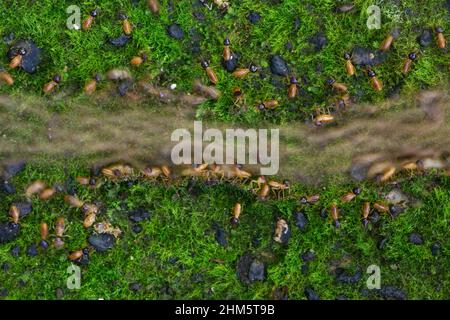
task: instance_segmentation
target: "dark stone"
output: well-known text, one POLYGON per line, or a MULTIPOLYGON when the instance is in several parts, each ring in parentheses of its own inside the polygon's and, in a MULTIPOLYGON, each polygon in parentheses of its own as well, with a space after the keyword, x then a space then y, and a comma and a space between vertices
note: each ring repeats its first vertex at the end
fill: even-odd
POLYGON ((417 39, 418 43, 422 46, 425 47, 429 46, 432 42, 433 41, 433 37, 432 30, 430 29, 424 29, 420 35, 417 39))
POLYGON ((0 192, 11 195, 12 194, 16 193, 16 189, 14 185, 8 181, 6 180, 2 180, 0 177, 0 192))
POLYGON ((117 89, 120 96, 125 96, 128 90, 129 91, 133 86, 133 81, 129 79, 125 80, 124 80, 119 83, 117 89))
POLYGON ((369 218, 372 223, 377 223, 380 219, 381 218, 379 213, 377 211, 373 211, 370 216, 369 218))
POLYGON ((20 217, 21 218, 23 218, 30 214, 32 210, 32 204, 29 202, 25 201, 21 201, 19 202, 14 202, 12 205, 16 206, 19 211, 20 217))
POLYGON ((237 53, 235 53, 233 52, 230 60, 226 61, 222 59, 222 65, 227 71, 231 73, 234 72, 237 67, 240 57, 241 56, 237 53))
POLYGON ((167 32, 169 36, 175 39, 179 40, 183 39, 184 35, 184 31, 182 29, 179 24, 171 24, 171 25, 167 27, 167 32))
POLYGON ((12 31, 11 33, 5 34, 3 37, 3 42, 8 45, 9 45, 13 42, 15 38, 15 35, 12 31))
POLYGON ((103 234, 93 234, 88 238, 88 242, 95 248, 97 252, 102 252, 106 251, 114 246, 115 242, 115 238, 113 235, 105 233, 101 233, 103 234))
POLYGON ((423 244, 423 240, 421 235, 417 233, 411 233, 408 238, 410 243, 417 245, 421 245, 423 244))
POLYGON ((142 208, 139 208, 128 212, 128 219, 131 221, 136 223, 144 221, 149 219, 151 215, 150 214, 146 209, 142 208))
POLYGON ((49 248, 47 247, 49 246, 47 241, 43 240, 41 240, 39 244, 41 248, 45 249, 49 248))
POLYGON ((265 278, 265 267, 263 263, 258 260, 252 255, 250 253, 246 253, 238 260, 236 270, 237 275, 241 282, 248 285, 255 281, 263 281, 265 278))
POLYGON ((5 271, 5 273, 9 271, 11 265, 7 262, 4 262, 1 267, 3 271, 4 273, 5 271))
POLYGON ((352 62, 357 65, 367 65, 371 66, 375 65, 380 64, 386 59, 387 55, 387 54, 379 50, 374 50, 366 48, 358 47, 357 47, 353 49, 352 54, 352 62))
POLYGON ((278 55, 273 55, 275 56, 270 57, 270 68, 272 73, 276 75, 283 76, 287 76, 289 73, 289 68, 286 62, 282 57, 278 55))
POLYGON ((295 213, 294 214, 295 224, 299 229, 303 231, 305 230, 307 225, 308 225, 308 220, 306 216, 303 212, 297 212, 295 213))
POLYGON ((203 22, 204 22, 205 18, 205 16, 202 12, 196 11, 192 13, 194 14, 193 15, 198 21, 203 22))
POLYGON ((29 256, 34 256, 38 255, 37 245, 33 244, 27 248, 26 253, 29 256))
POLYGON ((352 275, 348 273, 348 271, 342 268, 337 268, 335 272, 336 274, 336 280, 338 283, 349 284, 354 284, 360 281, 362 276, 361 271, 359 270, 354 274, 352 275))
POLYGON ((20 225, 12 222, 7 222, 5 223, 0 224, 0 243, 4 243, 12 241, 18 236, 20 229, 20 225))
POLYGON ((70 177, 66 179, 64 183, 64 188, 67 193, 68 194, 73 196, 76 195, 76 187, 77 185, 75 179, 74 179, 71 177, 70 177))
POLYGON ((327 45, 328 41, 325 34, 321 31, 318 32, 309 38, 309 43, 313 45, 316 50, 319 51, 321 50, 327 45))
POLYGON ((388 239, 387 238, 383 238, 377 243, 377 247, 379 250, 383 250, 385 247, 388 239))
POLYGON ((32 74, 36 72, 37 68, 41 61, 41 49, 37 47, 33 41, 29 40, 19 40, 12 46, 10 48, 7 55, 10 60, 17 55, 20 50, 25 49, 26 53, 22 58, 22 62, 20 67, 26 72, 32 74))
POLYGON ((391 205, 390 208, 390 213, 393 218, 395 218, 405 210, 405 208, 399 205, 391 205))
POLYGON ((141 289, 141 285, 138 283, 131 283, 129 286, 130 290, 137 292, 138 291, 141 289))
POLYGON ((55 292, 56 294, 56 299, 61 300, 63 298, 64 294, 63 290, 61 288, 57 288, 55 292))
POLYGON ((18 246, 13 247, 10 251, 11 255, 14 257, 18 257, 20 252, 20 247, 18 246))
POLYGON ((305 252, 301 254, 301 257, 304 262, 309 262, 315 260, 315 254, 312 250, 309 250, 305 251, 305 252))
POLYGON ((248 17, 246 17, 249 22, 253 24, 255 24, 261 19, 261 15, 258 12, 252 11, 246 16, 248 17))
POLYGON ((85 248, 82 250, 83 254, 79 259, 75 260, 75 263, 79 265, 85 266, 88 265, 90 261, 89 252, 88 248, 85 248))
POLYGON ((312 288, 306 288, 304 292, 305 295, 308 300, 320 300, 320 298, 315 292, 312 288))
POLYGON ((132 226, 132 231, 137 234, 138 233, 142 232, 142 227, 140 225, 136 224, 132 226))
POLYGON ((6 297, 8 294, 8 290, 6 288, 2 288, 1 290, 0 288, 0 297, 6 297))
POLYGON ((11 162, 9 163, 4 165, 3 170, 4 171, 3 173, 4 179, 8 180, 9 179, 13 177, 24 169, 26 165, 26 162, 22 160, 20 160, 18 161, 11 162))
POLYGON ((435 256, 439 254, 441 247, 440 243, 439 242, 435 242, 431 247, 431 252, 433 256, 435 256))
POLYGON ((407 296, 406 295, 402 290, 397 288, 393 286, 381 286, 383 287, 379 290, 379 294, 385 299, 405 300, 406 300, 407 296))
POLYGON ((25 287, 27 283, 27 282, 22 279, 21 278, 18 282, 18 286, 21 287, 25 287))
POLYGON ((123 34, 118 37, 114 38, 110 38, 108 39, 108 43, 118 48, 123 47, 127 44, 132 37, 129 35, 128 35, 123 34))
POLYGON ((228 235, 226 231, 222 228, 217 226, 215 234, 215 238, 217 242, 219 245, 224 247, 227 246, 228 242, 228 238, 227 240, 228 235))

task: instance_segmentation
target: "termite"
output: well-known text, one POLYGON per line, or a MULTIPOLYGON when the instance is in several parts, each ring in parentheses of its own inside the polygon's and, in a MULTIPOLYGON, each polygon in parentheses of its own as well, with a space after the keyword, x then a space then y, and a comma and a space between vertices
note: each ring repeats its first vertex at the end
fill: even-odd
POLYGON ((83 21, 82 28, 85 32, 86 31, 90 28, 93 22, 95 17, 96 17, 98 13, 97 9, 96 9, 92 11, 91 12, 87 19, 83 21))
POLYGON ((350 202, 352 200, 358 195, 360 194, 361 190, 360 188, 355 188, 350 192, 349 192, 341 197, 341 201, 344 203, 350 202))
POLYGON ((334 121, 334 116, 330 114, 318 114, 314 119, 314 124, 317 126, 322 126, 322 125, 330 123, 334 121))
POLYGON ((215 85, 216 84, 218 83, 218 79, 215 73, 209 65, 204 59, 201 63, 202 68, 204 69, 211 83, 215 85))
POLYGON ((166 165, 162 165, 164 166, 161 166, 161 170, 165 177, 170 178, 171 176, 171 172, 170 168, 166 165))
POLYGON ((223 56, 224 61, 229 61, 231 58, 232 54, 231 53, 230 44, 230 40, 227 36, 224 41, 224 45, 223 56))
POLYGON ((376 73, 372 70, 368 70, 368 73, 367 73, 370 79, 370 84, 371 82, 372 88, 376 91, 381 91, 382 89, 382 85, 381 81, 377 78, 376 73))
POLYGON ((53 91, 58 84, 59 84, 61 80, 61 76, 59 75, 55 75, 50 82, 46 83, 43 88, 43 92, 45 93, 49 93, 53 91))
POLYGON ((295 76, 292 76, 290 79, 290 84, 288 90, 288 97, 292 99, 296 97, 297 93, 297 90, 298 82, 295 76))
POLYGON ((366 227, 367 226, 369 222, 368 218, 370 213, 370 202, 366 202, 368 201, 364 202, 362 209, 362 216, 363 220, 362 221, 364 227, 366 227))
POLYGON ((79 208, 83 207, 84 204, 85 203, 76 197, 71 195, 66 195, 64 198, 65 202, 67 202, 70 206, 74 207, 79 208))
POLYGON ((56 189, 54 188, 46 188, 39 194, 39 198, 42 200, 47 200, 54 196, 56 192, 56 189))
POLYGON ((101 81, 101 78, 99 74, 98 73, 93 76, 93 78, 89 81, 88 81, 84 87, 84 92, 88 94, 92 94, 96 89, 97 85, 97 83, 101 81))
POLYGON ((132 30, 132 26, 128 19, 128 17, 127 15, 123 13, 119 13, 118 16, 119 20, 123 21, 122 22, 122 26, 124 34, 129 35, 131 34, 132 30))
POLYGON ((13 223, 17 224, 19 223, 20 213, 20 212, 16 205, 11 205, 9 210, 9 214, 13 222, 13 223))
POLYGON ((234 77, 239 78, 243 78, 249 74, 250 73, 254 73, 258 71, 258 68, 254 65, 252 65, 248 68, 243 68, 235 70, 232 74, 234 77))
POLYGON ((348 89, 346 85, 342 83, 337 82, 332 78, 328 78, 326 82, 327 82, 327 84, 331 86, 331 87, 337 91, 344 92, 346 92, 348 89))
POLYGON ((290 184, 289 180, 284 180, 283 183, 281 183, 271 180, 273 181, 269 181, 268 184, 274 192, 276 190, 281 191, 281 192, 284 198, 284 192, 285 190, 289 190, 290 186, 290 184))
POLYGON ((141 169, 141 173, 144 177, 149 178, 155 178, 159 177, 162 173, 162 170, 158 167, 148 167, 142 170, 141 169))
POLYGON ((391 167, 386 168, 381 174, 377 175, 376 180, 379 182, 384 182, 388 180, 395 174, 396 170, 397 169, 393 166, 389 166, 391 167))
POLYGON ((267 110, 274 109, 279 106, 279 104, 278 100, 267 100, 257 105, 257 109, 261 111, 263 110, 267 110))
POLYGON ((83 255, 83 250, 79 249, 81 250, 78 250, 74 251, 69 254, 69 260, 74 261, 80 259, 83 255))
POLYGON ((41 237, 40 246, 45 249, 48 247, 48 244, 46 240, 48 235, 48 227, 47 223, 43 222, 40 225, 40 231, 41 237))
POLYGON ((389 207, 381 203, 377 202, 375 202, 373 206, 375 210, 376 210, 380 213, 390 213, 390 211, 389 207))
POLYGON ((231 225, 234 227, 238 224, 240 216, 242 211, 242 207, 240 203, 236 203, 234 207, 233 206, 232 217, 230 221, 231 225))
POLYGON ((310 196, 303 196, 300 198, 300 202, 301 204, 314 203, 316 202, 320 199, 320 195, 312 195, 310 196))
POLYGON ((283 241, 283 235, 288 233, 289 231, 289 227, 285 219, 278 219, 278 221, 277 221, 273 239, 277 242, 282 244, 286 241, 283 241))
POLYGON ((405 61, 402 68, 402 73, 405 74, 409 72, 411 66, 413 61, 417 58, 416 53, 413 52, 409 54, 407 59, 405 61))
POLYGON ((446 40, 443 33, 444 31, 442 27, 438 27, 435 29, 437 36, 437 44, 439 48, 444 49, 446 46, 446 40))
POLYGON ((44 190, 46 186, 44 182, 41 180, 36 180, 26 188, 25 193, 26 197, 29 198, 33 195, 39 193, 40 193, 44 190))
POLYGON ((158 0, 148 0, 148 5, 152 13, 156 15, 159 14, 159 9, 160 11, 159 7, 160 7, 158 0))
POLYGON ((355 68, 351 60, 351 57, 349 53, 345 53, 344 56, 345 61, 346 59, 346 70, 348 75, 351 76, 355 75, 355 68))
POLYGON ((337 229, 338 228, 340 227, 339 216, 339 209, 336 204, 333 204, 330 209, 331 216, 333 220, 334 225, 337 229))
POLYGON ((134 66, 139 66, 143 63, 147 61, 148 57, 146 54, 141 54, 141 55, 133 57, 130 61, 130 64, 134 66))
POLYGON ((264 183, 261 188, 259 194, 259 199, 261 200, 265 200, 269 194, 270 190, 270 186, 266 183, 264 183))
POLYGON ((12 86, 14 84, 14 80, 10 74, 7 71, 2 68, 0 68, 0 81, 1 81, 5 82, 8 86, 12 86))
POLYGON ((9 66, 12 70, 13 69, 20 66, 22 62, 23 58, 23 57, 27 52, 24 48, 20 48, 17 53, 12 59, 9 64, 9 66))
POLYGON ((250 173, 246 171, 242 170, 240 165, 234 165, 233 168, 232 172, 233 176, 239 179, 247 179, 251 177, 251 173, 250 173))

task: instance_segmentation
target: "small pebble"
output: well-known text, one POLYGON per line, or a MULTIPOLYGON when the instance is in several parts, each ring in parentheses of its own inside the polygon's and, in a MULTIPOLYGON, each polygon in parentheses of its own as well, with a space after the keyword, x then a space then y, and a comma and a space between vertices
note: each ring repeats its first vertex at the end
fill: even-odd
POLYGON ((29 246, 26 251, 26 254, 29 256, 34 256, 38 255, 38 252, 37 247, 34 243, 33 245, 29 246))
POLYGON ((24 169, 26 165, 26 162, 21 160, 17 161, 11 162, 3 166, 4 172, 4 177, 5 179, 9 179, 13 177, 24 169))
POLYGON ((261 15, 258 12, 252 11, 247 15, 247 19, 250 23, 255 24, 261 19, 261 15))
POLYGON ((423 240, 421 235, 417 233, 411 233, 409 236, 409 242, 416 245, 421 245, 423 244, 423 240))
POLYGON ((226 61, 222 59, 222 65, 227 71, 231 73, 234 72, 238 65, 239 60, 240 56, 238 53, 232 53, 231 58, 231 59, 226 61))
POLYGON ((56 291, 56 297, 59 301, 60 300, 63 298, 64 294, 63 290, 61 288, 57 288, 56 291))
POLYGON ((138 233, 142 232, 143 229, 142 228, 139 224, 134 224, 132 227, 132 231, 137 234, 138 233))
POLYGON ((8 222, 0 224, 0 243, 4 243, 12 241, 18 236, 20 229, 20 225, 12 222, 8 222))
POLYGON ((138 291, 141 289, 141 285, 138 283, 131 283, 129 286, 130 290, 137 292, 138 291))
POLYGON ((323 49, 328 43, 328 40, 325 34, 321 31, 318 32, 309 38, 309 43, 313 45, 316 50, 319 51, 323 49))
POLYGON ((301 257, 304 262, 309 262, 315 260, 316 257, 314 252, 312 250, 309 250, 305 251, 305 252, 301 254, 301 257))
POLYGON ((141 222, 149 219, 151 215, 150 214, 146 209, 142 208, 139 208, 128 212, 128 219, 133 222, 138 223, 136 222, 141 222))
POLYGON ((0 297, 6 297, 8 294, 8 290, 6 288, 2 288, 1 290, 0 288, 0 297))
POLYGON ((217 242, 219 245, 224 247, 227 246, 228 242, 228 235, 226 231, 222 228, 217 226, 215 234, 215 238, 217 242))
POLYGON ((169 36, 175 39, 180 40, 184 38, 184 32, 179 24, 173 24, 167 27, 167 32, 169 36))
POLYGON ((270 57, 270 66, 271 72, 275 75, 283 76, 287 76, 289 73, 289 68, 286 62, 282 57, 278 55, 273 55, 275 56, 270 57))
POLYGON ((431 247, 431 252, 433 256, 435 256, 439 254, 441 247, 440 243, 439 242, 435 242, 431 247))
POLYGON ((432 43, 433 39, 432 30, 430 29, 424 29, 420 35, 417 40, 422 47, 426 47, 430 45, 432 43))
POLYGON ((2 180, 0 177, 0 192, 11 195, 12 194, 16 193, 16 189, 14 185, 10 182, 6 180, 2 180))
POLYGON ((303 212, 297 212, 295 213, 294 214, 295 224, 299 229, 303 231, 305 230, 307 225, 308 225, 308 220, 306 216, 303 212))
POLYGON ((405 300, 407 299, 406 295, 402 290, 397 288, 393 286, 382 286, 379 293, 385 299, 405 300))

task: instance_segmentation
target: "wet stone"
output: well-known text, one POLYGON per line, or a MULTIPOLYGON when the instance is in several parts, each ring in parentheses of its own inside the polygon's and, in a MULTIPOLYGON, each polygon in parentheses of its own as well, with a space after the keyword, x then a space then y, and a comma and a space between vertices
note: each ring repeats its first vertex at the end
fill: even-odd
POLYGON ((334 299, 339 300, 348 300, 348 298, 344 295, 339 295, 334 299))
POLYGON ((320 298, 315 291, 311 288, 306 288, 304 292, 305 295, 308 300, 320 300, 320 298))
POLYGON ((217 226, 215 234, 215 238, 216 240, 219 245, 224 247, 227 246, 228 242, 227 238, 228 236, 227 232, 222 228, 217 226))
POLYGON ((357 65, 367 65, 372 66, 378 64, 380 64, 386 59, 387 55, 381 51, 379 50, 374 50, 366 48, 358 47, 357 47, 353 49, 352 54, 352 62, 357 65))
POLYGON ((418 43, 423 47, 427 47, 428 46, 432 43, 433 39, 432 29, 424 29, 420 35, 417 39, 418 43))
POLYGON ((441 247, 440 243, 438 242, 437 242, 433 244, 430 249, 431 249, 431 252, 433 256, 435 256, 439 254, 441 247))
POLYGON ((406 300, 406 294, 402 290, 397 288, 393 286, 382 286, 379 293, 384 299, 385 299, 406 300))
POLYGON ((303 231, 305 230, 307 225, 308 225, 308 220, 304 212, 297 212, 295 213, 294 214, 295 224, 299 229, 303 231))
POLYGON ((240 59, 240 55, 237 53, 232 52, 231 59, 226 61, 222 59, 222 65, 226 71, 231 73, 234 72, 238 65, 239 59, 240 59))
POLYGON ((11 195, 16 193, 16 189, 14 185, 10 182, 6 180, 2 180, 0 177, 0 192, 11 195))
POLYGON ((349 284, 354 284, 360 281, 362 276, 361 271, 356 271, 356 273, 352 275, 346 270, 342 268, 337 268, 336 271, 336 280, 338 283, 349 284))
POLYGON ((131 37, 132 36, 123 34, 118 37, 114 38, 109 38, 107 42, 115 47, 119 48, 124 47, 131 39, 131 37))
POLYGON ((270 68, 271 72, 275 75, 283 76, 287 76, 289 73, 289 68, 286 62, 282 57, 278 55, 275 55, 270 58, 270 68))
POLYGON ((27 248, 26 252, 27 256, 34 256, 38 255, 38 250, 36 245, 34 244, 33 244, 27 248))
POLYGON ((183 39, 184 35, 184 32, 180 26, 180 25, 177 24, 173 24, 167 27, 167 32, 169 36, 175 39, 179 40, 183 39))
POLYGON ((247 19, 250 23, 255 24, 261 19, 261 15, 258 12, 252 11, 247 15, 247 19))
POLYGON ((0 243, 4 243, 12 241, 18 236, 20 229, 20 228, 19 224, 16 224, 12 222, 8 222, 0 224, 0 243))
POLYGON ((37 68, 41 61, 41 49, 37 47, 33 41, 29 40, 18 40, 15 44, 11 46, 7 54, 9 60, 16 56, 21 49, 25 49, 26 53, 22 58, 21 67, 25 72, 32 74, 36 72, 37 68))
POLYGON ((315 260, 316 257, 314 252, 312 250, 309 250, 305 251, 305 252, 301 254, 301 257, 304 262, 309 262, 315 260))
POLYGON ((309 43, 314 46, 314 48, 318 51, 322 50, 328 43, 328 39, 327 39, 325 34, 321 31, 318 32, 309 38, 309 43))
POLYGON ((423 240, 421 235, 417 233, 411 233, 408 238, 410 243, 417 245, 421 245, 423 244, 423 240))
POLYGON ((237 265, 237 269, 236 273, 241 282, 248 285, 255 281, 263 281, 265 278, 265 268, 264 264, 255 258, 249 253, 246 253, 238 260, 237 265))
POLYGON ((105 233, 101 233, 103 234, 92 234, 88 239, 89 244, 93 246, 97 252, 102 252, 106 251, 114 246, 115 242, 115 238, 113 235, 105 233))
POLYGON ((150 214, 146 209, 142 208, 137 208, 139 209, 133 210, 128 212, 128 219, 131 221, 136 223, 144 221, 149 219, 151 215, 150 214))
POLYGON ((12 205, 16 206, 19 211, 20 215, 20 218, 23 218, 30 214, 32 210, 32 204, 29 202, 23 201, 19 201, 21 202, 14 202, 12 205))

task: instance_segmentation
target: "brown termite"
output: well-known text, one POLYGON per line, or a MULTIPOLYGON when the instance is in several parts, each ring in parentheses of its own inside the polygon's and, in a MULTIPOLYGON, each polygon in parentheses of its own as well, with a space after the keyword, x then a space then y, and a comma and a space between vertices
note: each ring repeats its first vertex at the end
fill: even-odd
POLYGON ((211 83, 215 85, 216 84, 218 83, 218 79, 217 76, 213 70, 205 60, 204 59, 201 63, 202 68, 204 69, 211 83))
POLYGON ((351 57, 349 53, 345 53, 344 56, 345 61, 346 59, 346 70, 348 75, 351 76, 355 75, 355 68, 351 60, 351 57))
POLYGON ((252 185, 257 184, 257 186, 258 190, 261 186, 261 185, 266 183, 266 178, 264 176, 260 176, 255 180, 250 181, 250 186, 254 186, 252 185))
POLYGON ((333 204, 330 209, 331 216, 333 220, 334 225, 337 229, 338 228, 340 227, 339 216, 339 209, 336 204, 333 204))
POLYGON ((367 226, 369 222, 368 218, 370 213, 370 202, 365 201, 362 207, 362 222, 364 227, 366 227, 367 226))
POLYGON ((350 105, 351 105, 351 98, 349 94, 346 94, 336 99, 335 104, 337 110, 343 109, 344 108, 350 105))
POLYGON ((74 251, 69 254, 69 260, 74 261, 78 260, 79 259, 83 256, 83 250, 81 249, 79 250, 74 251))
POLYGON ((82 25, 82 29, 85 31, 87 31, 91 26, 94 21, 94 20, 98 13, 98 10, 96 9, 92 11, 91 11, 89 16, 83 21, 82 25))
POLYGON ((32 195, 40 193, 46 188, 46 184, 41 180, 36 180, 27 187, 25 191, 25 194, 27 198, 30 198, 32 195))
POLYGON ((259 70, 258 69, 255 65, 252 65, 248 68, 243 68, 235 70, 232 74, 234 77, 239 78, 243 78, 249 74, 250 73, 255 73, 259 70))
POLYGON ((148 58, 147 54, 141 54, 141 55, 133 57, 130 61, 130 64, 133 66, 140 66, 140 65, 148 60, 148 58))
POLYGON ((334 121, 334 116, 330 114, 318 114, 314 119, 314 124, 317 126, 322 126, 325 124, 326 124, 330 123, 334 121))
POLYGON ((13 78, 7 71, 2 68, 0 68, 0 82, 2 81, 6 83, 8 86, 12 86, 14 84, 14 80, 13 78))
POLYGON ((376 176, 376 180, 379 182, 384 182, 388 180, 395 174, 396 170, 397 169, 393 166, 389 166, 391 167, 388 167, 380 174, 376 176))
POLYGON ((342 83, 337 82, 332 78, 328 78, 326 82, 329 85, 334 89, 337 91, 344 92, 346 92, 348 89, 346 85, 342 83))
POLYGON ((65 195, 64 199, 70 206, 74 207, 79 208, 83 207, 84 203, 84 202, 79 199, 75 196, 69 195, 65 195))
POLYGON ((55 224, 55 235, 58 237, 62 237, 64 236, 65 226, 65 222, 64 217, 58 217, 55 224))
POLYGON ((241 169, 241 165, 235 165, 234 167, 233 165, 232 175, 237 178, 240 179, 247 179, 251 177, 251 173, 248 172, 241 169))
POLYGON ((264 110, 267 110, 274 109, 279 106, 279 104, 278 100, 267 100, 257 105, 256 109, 260 111, 264 110))
POLYGON ((229 61, 231 59, 232 55, 230 47, 230 40, 227 36, 224 41, 224 45, 223 56, 224 61, 229 61))
POLYGON ((409 54, 407 59, 404 62, 402 69, 402 73, 404 74, 408 73, 413 62, 417 57, 416 53, 413 52, 409 54))
POLYGON ((290 189, 290 184, 289 180, 284 180, 282 183, 275 181, 272 180, 268 182, 268 184, 273 191, 281 191, 283 198, 284 196, 284 191, 290 189))
POLYGON ((206 169, 208 168, 208 164, 204 163, 205 164, 193 164, 191 168, 186 169, 182 171, 182 175, 185 176, 199 176, 204 175, 207 173, 206 169))
POLYGON ((57 87, 61 80, 61 76, 59 75, 55 75, 50 82, 46 83, 43 87, 43 92, 45 93, 49 93, 51 92, 57 87))
POLYGON ((158 0, 148 0, 147 2, 150 9, 153 14, 158 15, 159 13, 160 8, 160 4, 159 4, 158 0))
POLYGON ((387 36, 380 45, 380 50, 385 51, 389 50, 389 49, 394 41, 395 40, 393 35, 392 34, 388 34, 387 36))
POLYGON ((166 178, 170 178, 171 176, 171 171, 169 167, 170 166, 164 165, 162 167, 161 165, 161 170, 162 172, 166 178))
POLYGON ((359 188, 354 188, 352 191, 347 193, 340 198, 341 202, 345 203, 349 202, 355 198, 355 197, 361 193, 361 189, 359 188))
POLYGON ((88 185, 90 184, 90 180, 92 180, 88 177, 83 177, 79 176, 75 178, 77 179, 76 180, 79 184, 84 185, 88 185))
POLYGON ((285 219, 278 219, 276 225, 273 239, 277 242, 282 244, 286 241, 283 241, 283 235, 288 233, 289 231, 289 227, 285 219))
POLYGON ((269 194, 270 190, 270 186, 266 183, 264 183, 261 188, 258 195, 260 200, 265 200, 269 194))
POLYGON ((142 170, 141 169, 141 173, 144 177, 149 178, 155 178, 159 177, 162 173, 162 170, 158 167, 148 167, 142 170))
POLYGON ((39 198, 42 200, 47 200, 54 196, 56 192, 56 189, 54 188, 46 188, 39 194, 39 198))
POLYGON ((96 219, 96 213, 92 212, 89 212, 85 217, 84 222, 83 220, 83 225, 85 228, 89 228, 90 227, 95 223, 96 219))
POLYGON ((230 222, 233 227, 236 227, 239 221, 240 216, 242 212, 242 206, 240 203, 236 203, 234 207, 233 206, 232 216, 230 222))
POLYGON ((372 88, 376 91, 381 91, 382 89, 382 85, 381 81, 377 78, 376 73, 372 70, 368 70, 367 74, 368 74, 372 88))
POLYGON ((297 95, 298 87, 298 82, 295 76, 292 76, 290 79, 290 84, 288 90, 288 97, 291 99, 295 98, 297 95))
POLYGON ((311 195, 309 196, 302 196, 300 199, 300 203, 302 204, 306 204, 310 203, 311 204, 316 202, 320 199, 320 195, 311 195))
POLYGON ((27 52, 24 48, 20 48, 17 53, 11 60, 9 64, 9 67, 12 69, 19 67, 22 63, 23 57, 27 52))
POLYGON ((84 87, 84 92, 87 94, 91 94, 94 92, 95 92, 98 82, 102 81, 101 80, 101 78, 99 74, 98 73, 94 75, 91 80, 86 83, 84 87))
POLYGON ((47 223, 43 222, 41 222, 40 227, 40 233, 41 237, 40 246, 45 249, 48 247, 47 239, 48 233, 48 227, 47 223))
POLYGON ((375 202, 373 205, 374 209, 380 213, 390 213, 390 211, 389 207, 384 204, 383 204, 379 202, 375 202))
POLYGON ((435 29, 437 36, 437 44, 439 48, 444 49, 446 46, 446 41, 445 37, 443 33, 444 32, 443 28, 439 26, 435 29))
POLYGON ((15 224, 19 224, 20 212, 16 205, 11 205, 9 210, 9 214, 12 220, 15 224))
POLYGON ((132 30, 132 26, 128 19, 128 16, 124 13, 119 13, 118 15, 118 19, 122 21, 122 27, 124 34, 129 35, 131 34, 132 30))
POLYGON ((101 170, 102 174, 109 178, 113 179, 116 178, 122 178, 131 176, 133 173, 133 168, 130 166, 126 164, 116 164, 104 168, 101 170))

